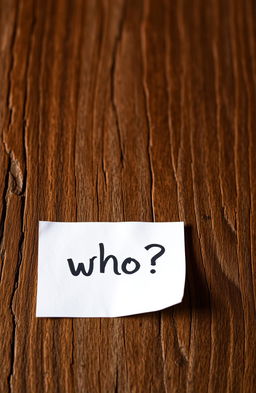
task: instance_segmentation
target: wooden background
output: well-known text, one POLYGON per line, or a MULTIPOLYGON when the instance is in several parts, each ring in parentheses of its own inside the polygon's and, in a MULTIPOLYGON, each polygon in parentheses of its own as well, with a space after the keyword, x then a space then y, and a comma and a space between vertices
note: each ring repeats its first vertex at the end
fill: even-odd
POLYGON ((1 0, 0 43, 1 52, 0 71, 0 168, 1 261, 0 272, 0 392, 5 392, 169 393, 178 392, 203 393, 240 392, 256 392, 256 316, 255 265, 256 225, 256 3, 252 0, 108 0, 37 0, 1 0), (186 224, 187 272, 185 296, 182 304, 160 312, 115 319, 35 319, 37 277, 38 219, 64 221, 115 221, 124 220, 161 221, 184 220, 186 224))

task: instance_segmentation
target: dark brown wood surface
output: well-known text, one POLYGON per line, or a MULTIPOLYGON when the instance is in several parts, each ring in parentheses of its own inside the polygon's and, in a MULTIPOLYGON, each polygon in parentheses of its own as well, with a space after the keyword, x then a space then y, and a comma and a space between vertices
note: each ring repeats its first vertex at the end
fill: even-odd
POLYGON ((256 257, 256 3, 252 0, 132 0, 86 0, 1 0, 0 39, 1 56, 0 65, 0 196, 1 233, 0 301, 0 392, 24 393, 28 392, 147 393, 214 393, 231 392, 252 393, 256 391, 256 257), (62 221, 186 221, 187 274, 184 300, 181 304, 160 312, 117 319, 35 319, 37 279, 38 219, 62 221))

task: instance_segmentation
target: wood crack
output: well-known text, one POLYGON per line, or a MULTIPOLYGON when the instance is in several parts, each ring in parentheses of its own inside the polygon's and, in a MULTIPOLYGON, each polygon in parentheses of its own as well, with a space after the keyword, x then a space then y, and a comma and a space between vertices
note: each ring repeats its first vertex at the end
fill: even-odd
POLYGON ((22 120, 23 118, 22 129, 23 151, 24 169, 22 174, 21 166, 18 160, 16 159, 13 151, 8 149, 7 143, 4 140, 4 144, 6 152, 9 156, 10 163, 9 168, 9 172, 12 183, 10 192, 15 194, 21 198, 20 223, 20 237, 18 247, 18 259, 15 274, 13 290, 10 301, 10 307, 13 323, 13 337, 11 343, 11 367, 8 379, 9 390, 12 392, 12 380, 14 372, 16 337, 17 317, 15 311, 15 298, 19 284, 20 270, 23 258, 24 236, 25 206, 26 200, 27 166, 27 145, 26 141, 27 127, 27 96, 28 70, 31 58, 31 49, 32 41, 34 34, 36 21, 34 11, 33 9, 33 16, 30 31, 28 49, 28 55, 25 67, 25 74, 24 79, 26 82, 26 86, 24 90, 23 106, 22 111, 23 109, 22 120))
MULTIPOLYGON (((76 156, 77 138, 78 110, 76 114, 76 115, 74 131, 74 153, 73 151, 74 157, 74 178, 75 198, 76 204, 75 208, 76 214, 76 221, 78 221, 78 198, 77 194, 78 192, 78 182, 76 168, 76 156)), ((80 34, 79 39, 78 48, 79 46, 79 59, 77 67, 77 71, 76 90, 76 99, 77 109, 79 100, 81 84, 80 82, 80 78, 82 66, 82 50, 83 34, 83 30, 81 27, 79 34, 80 34)), ((85 8, 84 2, 82 2, 81 13, 81 26, 84 26, 84 22, 85 8)))
POLYGON ((71 361, 70 365, 73 372, 73 368, 75 363, 74 355, 75 351, 75 347, 74 332, 74 321, 72 318, 71 323, 71 329, 72 333, 71 342, 71 361))
POLYGON ((12 83, 11 83, 14 64, 14 49, 17 33, 17 29, 19 12, 20 8, 19 7, 20 3, 18 0, 16 7, 15 17, 14 20, 13 31, 10 43, 10 64, 9 71, 7 77, 8 82, 7 87, 7 107, 9 111, 9 116, 7 130, 9 130, 11 123, 12 125, 12 120, 13 110, 11 102, 11 89, 12 83))
POLYGON ((13 323, 13 337, 11 343, 11 367, 10 372, 8 377, 8 381, 10 392, 12 392, 12 379, 14 371, 15 352, 16 342, 16 335, 17 319, 14 307, 14 301, 18 285, 20 268, 22 261, 23 254, 24 236, 23 226, 25 206, 25 199, 22 195, 21 216, 21 234, 19 242, 18 250, 18 260, 15 275, 13 291, 10 302, 10 309, 12 317, 13 323))
POLYGON ((96 192, 97 208, 97 221, 99 221, 100 213, 100 208, 99 203, 100 205, 100 200, 99 183, 99 170, 97 166, 96 181, 96 192))
POLYGON ((164 329, 163 322, 163 314, 160 310, 159 325, 161 348, 161 354, 163 369, 163 378, 165 393, 169 392, 168 391, 168 386, 166 372, 166 365, 165 367, 166 359, 166 355, 164 342, 163 333, 164 329))
POLYGON ((116 371, 115 386, 115 391, 114 389, 115 393, 118 393, 118 366, 116 367, 116 371))
POLYGON ((175 332, 176 341, 179 353, 181 357, 182 361, 185 361, 183 362, 188 363, 189 360, 185 350, 184 351, 184 347, 180 344, 180 341, 176 324, 175 319, 173 315, 174 314, 171 314, 172 322, 173 320, 173 325, 175 332))
POLYGON ((127 356, 128 350, 127 352, 126 341, 126 336, 125 325, 125 321, 123 318, 122 325, 123 342, 124 350, 125 367, 127 381, 129 387, 129 376, 128 371, 127 356))
POLYGON ((11 160, 9 155, 8 157, 8 166, 5 178, 5 183, 2 201, 3 206, 2 208, 2 212, 0 226, 0 248, 1 260, 2 260, 0 268, 0 281, 1 283, 2 276, 3 266, 5 258, 4 259, 5 254, 5 250, 3 248, 3 241, 5 228, 5 224, 7 213, 7 198, 8 192, 9 176, 11 164, 11 160))
POLYGON ((181 147, 179 142, 178 150, 177 159, 177 165, 175 165, 175 159, 173 145, 173 125, 171 109, 171 98, 170 89, 168 88, 171 84, 169 73, 167 71, 168 67, 168 63, 170 60, 170 43, 168 38, 167 29, 168 24, 169 20, 168 17, 169 15, 168 8, 165 13, 165 21, 164 26, 165 36, 165 66, 164 70, 166 83, 166 88, 168 104, 168 128, 170 144, 171 157, 171 161, 172 165, 176 188, 177 201, 178 215, 180 220, 180 212, 179 189, 180 187, 178 173, 178 165, 180 157, 180 151, 181 147))
POLYGON ((156 220, 154 206, 154 183, 155 185, 154 176, 154 172, 152 156, 152 139, 151 124, 149 104, 149 91, 147 85, 146 76, 147 72, 146 61, 147 57, 146 50, 146 19, 148 11, 143 9, 143 19, 141 25, 141 50, 142 54, 143 76, 143 83, 142 81, 144 100, 145 102, 146 118, 148 134, 148 139, 147 150, 149 166, 150 177, 151 189, 151 209, 152 219, 155 223, 156 220))
POLYGON ((115 82, 116 64, 116 60, 117 56, 118 46, 121 41, 124 23, 125 17, 125 3, 124 3, 119 23, 118 30, 115 40, 113 48, 112 59, 112 63, 110 69, 110 80, 111 82, 110 87, 111 85, 110 92, 110 97, 113 109, 118 138, 119 145, 120 151, 120 160, 121 166, 123 169, 124 165, 124 150, 122 140, 120 124, 117 107, 115 89, 115 82))

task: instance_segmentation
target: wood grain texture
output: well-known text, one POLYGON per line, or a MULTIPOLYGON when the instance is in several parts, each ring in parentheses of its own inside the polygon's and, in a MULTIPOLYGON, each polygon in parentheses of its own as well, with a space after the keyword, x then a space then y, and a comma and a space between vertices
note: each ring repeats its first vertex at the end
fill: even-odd
POLYGON ((256 232, 256 8, 254 0, 148 0, 142 1, 72 0, 0 0, 0 45, 1 51, 0 74, 0 197, 0 240, 1 254, 0 277, 0 392, 4 392, 173 393, 215 393, 229 392, 254 393, 256 388, 256 289, 256 262, 255 258, 256 232), (182 304, 160 312, 117 319, 35 319, 37 277, 38 219, 64 221, 166 221, 185 220, 186 226, 187 273, 185 295, 182 304))

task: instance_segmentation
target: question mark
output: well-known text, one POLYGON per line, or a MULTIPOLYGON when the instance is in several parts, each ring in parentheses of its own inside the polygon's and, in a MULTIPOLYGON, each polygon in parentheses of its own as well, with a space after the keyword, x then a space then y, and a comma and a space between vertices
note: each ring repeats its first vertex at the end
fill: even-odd
MULTIPOLYGON (((154 266, 156 265, 156 261, 159 257, 163 255, 165 251, 165 249, 162 245, 156 244, 151 244, 147 246, 146 245, 145 249, 148 250, 153 247, 159 247, 161 250, 151 258, 151 265, 154 266)), ((156 270, 155 269, 151 269, 150 271, 152 274, 156 272, 156 270)))

